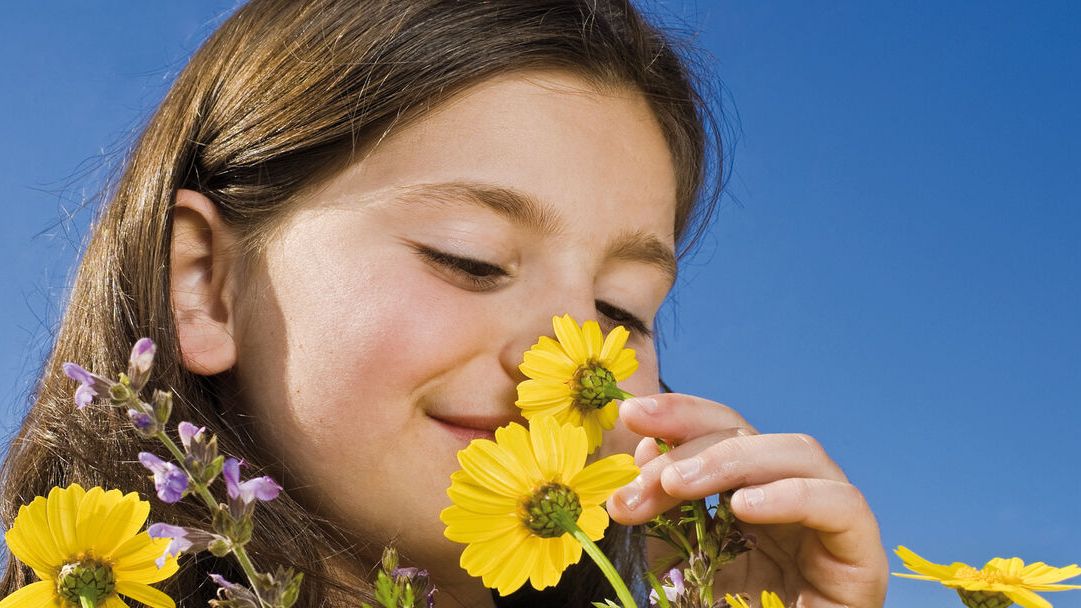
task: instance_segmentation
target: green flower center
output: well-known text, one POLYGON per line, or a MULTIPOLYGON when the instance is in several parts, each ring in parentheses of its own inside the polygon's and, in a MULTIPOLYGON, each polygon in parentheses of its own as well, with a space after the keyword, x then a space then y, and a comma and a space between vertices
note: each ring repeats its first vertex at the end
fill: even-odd
POLYGON ((567 531, 560 525, 558 520, 564 516, 572 522, 576 522, 583 511, 577 494, 570 488, 560 483, 551 483, 540 487, 524 505, 524 511, 523 522, 530 531, 541 538, 553 538, 561 536, 567 531))
POLYGON ((962 589, 957 589, 958 593, 963 603, 969 608, 1005 608, 1014 604, 1006 595, 996 592, 974 591, 962 589))
POLYGON ((101 606, 106 598, 115 592, 115 578, 110 565, 91 558, 87 558, 79 561, 65 564, 60 570, 57 577, 57 594, 69 604, 75 606, 80 606, 84 600, 95 606, 101 606))
POLYGON ((584 411, 588 411, 602 408, 614 399, 623 398, 623 392, 616 385, 616 380, 612 372, 596 363, 592 362, 579 368, 575 374, 572 385, 575 395, 575 406, 584 411))

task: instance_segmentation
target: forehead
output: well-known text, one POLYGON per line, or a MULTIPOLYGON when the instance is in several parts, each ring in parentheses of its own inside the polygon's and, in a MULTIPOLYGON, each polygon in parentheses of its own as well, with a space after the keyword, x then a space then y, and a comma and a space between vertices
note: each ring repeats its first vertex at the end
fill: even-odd
POLYGON ((381 197, 388 191, 420 184, 464 182, 510 188, 527 194, 573 224, 623 231, 648 231, 665 243, 672 244, 675 213, 676 179, 672 156, 658 122, 646 99, 636 91, 618 88, 602 90, 567 72, 533 71, 500 76, 470 87, 450 100, 396 130, 372 147, 362 159, 329 184, 322 196, 381 197))

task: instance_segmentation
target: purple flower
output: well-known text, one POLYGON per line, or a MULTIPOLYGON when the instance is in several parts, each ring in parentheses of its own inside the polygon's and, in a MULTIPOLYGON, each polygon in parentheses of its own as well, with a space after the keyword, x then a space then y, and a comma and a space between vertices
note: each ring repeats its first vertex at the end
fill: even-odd
MULTIPOLYGON (((668 601, 673 603, 685 590, 685 585, 683 575, 679 569, 673 567, 669 572, 667 577, 672 585, 662 585, 662 588, 668 601)), ((656 590, 651 590, 649 597, 651 605, 659 605, 659 597, 656 590)))
POLYGON ((178 425, 178 433, 181 441, 186 451, 190 451, 192 440, 201 441, 205 427, 197 427, 193 424, 182 420, 178 425))
POLYGON ((240 483, 239 461, 233 458, 229 458, 224 462, 223 473, 226 483, 228 496, 232 500, 238 500, 245 505, 251 504, 254 500, 267 501, 275 499, 283 488, 268 476, 254 478, 240 483))
POLYGON ((149 372, 152 365, 153 359, 156 351, 156 347, 152 340, 146 337, 139 339, 134 345, 129 360, 129 369, 136 374, 145 374, 149 372))
POLYGON ((90 372, 75 363, 65 362, 62 366, 63 372, 70 378, 80 383, 74 398, 78 409, 84 409, 94 398, 103 393, 107 393, 114 382, 90 372))
POLYGON ((148 535, 152 538, 170 538, 171 541, 164 553, 155 562, 159 569, 163 567, 166 559, 171 556, 177 556, 191 548, 193 543, 187 537, 188 530, 182 527, 161 523, 156 523, 149 526, 147 530, 148 535))
POLYGON ((155 485, 158 497, 163 501, 169 503, 178 502, 183 496, 188 484, 187 474, 173 463, 164 461, 151 453, 140 452, 138 456, 140 462, 153 473, 155 485))
POLYGON ((152 436, 158 431, 157 422, 152 416, 144 412, 133 409, 129 409, 127 413, 134 427, 141 433, 147 436, 152 436))

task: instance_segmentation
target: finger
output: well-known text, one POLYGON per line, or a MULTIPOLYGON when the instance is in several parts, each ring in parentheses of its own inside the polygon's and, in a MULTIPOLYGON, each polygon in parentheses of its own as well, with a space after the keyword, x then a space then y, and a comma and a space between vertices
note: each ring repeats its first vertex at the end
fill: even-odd
POLYGON ((814 478, 848 482, 843 472, 813 437, 801 434, 767 434, 769 435, 735 436, 713 444, 698 451, 690 452, 678 448, 672 452, 672 462, 661 471, 661 485, 666 494, 682 499, 693 499, 749 485, 762 484, 785 478, 814 478))
POLYGON ((616 491, 608 503, 609 512, 615 520, 621 523, 631 525, 645 522, 675 506, 682 500, 666 493, 661 484, 661 472, 673 463, 697 453, 710 446, 735 436, 741 429, 729 429, 697 438, 666 453, 659 453, 653 438, 646 438, 641 441, 636 452, 636 460, 640 468, 640 474, 630 483, 616 491))
POLYGON ((660 456, 660 449, 655 439, 651 437, 646 437, 641 439, 636 448, 634 454, 635 464, 640 467, 660 456))
POLYGON ((816 531, 824 548, 839 560, 849 564, 871 564, 877 560, 881 545, 877 523, 862 494, 851 484, 835 480, 788 478, 761 485, 742 488, 733 493, 731 503, 733 514, 743 522, 755 524, 798 524, 816 531))
POLYGON ((695 396, 675 393, 666 393, 628 399, 620 404, 620 418, 629 430, 644 436, 661 438, 679 444, 711 432, 729 428, 746 428, 752 433, 756 432, 746 420, 734 410, 722 404, 695 396))

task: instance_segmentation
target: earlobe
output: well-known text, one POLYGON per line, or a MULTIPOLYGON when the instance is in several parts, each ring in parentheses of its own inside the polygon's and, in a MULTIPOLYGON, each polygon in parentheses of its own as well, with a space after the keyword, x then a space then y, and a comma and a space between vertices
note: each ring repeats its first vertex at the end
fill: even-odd
POLYGON ((182 189, 177 191, 173 214, 170 256, 170 294, 184 366, 191 372, 201 375, 212 375, 231 369, 236 362, 237 350, 233 332, 234 316, 232 290, 233 236, 222 220, 213 202, 198 192, 182 189))

